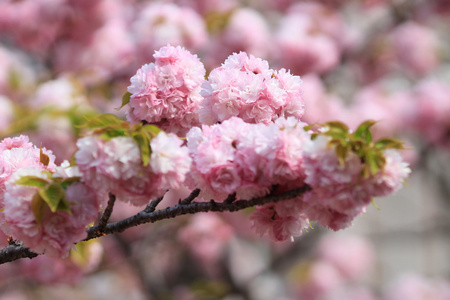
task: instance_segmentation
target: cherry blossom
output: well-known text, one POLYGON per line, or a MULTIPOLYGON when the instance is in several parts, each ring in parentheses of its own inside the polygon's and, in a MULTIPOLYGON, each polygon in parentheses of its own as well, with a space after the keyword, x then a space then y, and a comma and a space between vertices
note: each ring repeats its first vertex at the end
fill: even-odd
POLYGON ((181 47, 164 46, 154 54, 155 62, 142 66, 131 79, 131 85, 127 88, 131 95, 127 115, 128 120, 134 123, 144 120, 143 121, 159 126, 166 131, 183 135, 193 126, 199 125, 197 112, 200 101, 204 98, 200 95, 201 85, 204 80, 205 70, 203 65, 196 56, 181 47))

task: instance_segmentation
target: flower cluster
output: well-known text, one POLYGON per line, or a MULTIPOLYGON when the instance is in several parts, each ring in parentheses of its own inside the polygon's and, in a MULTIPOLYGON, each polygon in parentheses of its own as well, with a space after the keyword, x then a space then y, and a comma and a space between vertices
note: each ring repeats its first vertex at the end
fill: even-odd
POLYGON ((0 223, 5 234, 12 235, 33 251, 56 257, 66 257, 74 244, 86 236, 85 227, 96 219, 102 200, 110 192, 120 201, 137 206, 147 205, 152 199, 162 197, 169 190, 183 189, 200 190, 198 197, 205 201, 214 200, 223 204, 300 189, 307 192, 293 199, 269 203, 256 208, 251 218, 252 226, 259 235, 266 235, 273 241, 284 241, 300 235, 312 220, 334 230, 348 227, 356 216, 362 213, 373 197, 390 195, 397 190, 410 171, 396 150, 404 147, 396 140, 387 138, 373 141, 370 129, 374 121, 363 122, 354 132, 338 120, 313 127, 299 120, 305 112, 300 77, 291 75, 287 70, 270 70, 268 62, 242 52, 229 56, 221 67, 214 69, 205 81, 205 69, 197 57, 181 47, 164 46, 154 54, 155 62, 142 66, 132 78, 122 104, 127 107, 127 122, 112 114, 106 114, 93 118, 80 128, 87 129, 86 135, 77 141, 77 149, 71 166, 66 160, 59 168, 54 163, 55 158, 51 152, 34 147, 25 136, 3 140, 0 144, 0 201, 3 209, 0 213, 0 223), (186 142, 175 134, 188 136, 186 142))
POLYGON ((162 131, 155 133, 153 138, 148 139, 147 135, 151 133, 152 128, 149 124, 147 127, 140 127, 130 136, 117 136, 113 138, 106 138, 100 135, 93 135, 81 138, 77 141, 78 150, 75 154, 75 160, 87 183, 101 195, 111 192, 121 201, 129 202, 135 206, 146 205, 152 198, 162 196, 169 188, 178 188, 184 180, 186 174, 190 167, 191 160, 186 147, 182 147, 182 141, 174 134, 168 134, 162 131))
POLYGON ((198 111, 201 123, 210 125, 226 120, 232 117, 238 117, 249 123, 270 123, 280 117, 293 117, 300 119, 304 112, 304 104, 300 94, 302 94, 300 77, 292 75, 284 69, 275 71, 270 69, 267 61, 257 58, 252 55, 248 56, 244 51, 229 56, 221 66, 212 70, 203 88, 202 94, 205 98, 201 104, 202 108, 198 111))
POLYGON ((293 118, 279 120, 279 125, 250 124, 237 117, 233 117, 220 124, 209 126, 203 124, 202 129, 195 127, 189 131, 187 137, 190 154, 193 159, 192 167, 188 177, 187 183, 190 188, 201 188, 201 195, 205 200, 214 199, 221 202, 229 195, 235 193, 238 199, 246 199, 267 194, 272 186, 278 184, 285 185, 302 186, 304 175, 300 165, 301 159, 301 148, 309 136, 302 128, 303 123, 299 123, 293 118), (282 130, 279 126, 292 126, 282 130))
POLYGON ((55 157, 51 151, 44 148, 40 149, 29 142, 29 137, 22 135, 21 136, 12 138, 6 138, 0 142, 0 203, 3 202, 5 190, 5 183, 12 175, 16 171, 23 168, 32 168, 40 170, 55 171, 55 157), (48 157, 48 161, 43 161, 43 157, 48 157))
POLYGON ((367 205, 371 203, 373 197, 386 196, 397 191, 410 172, 408 164, 404 162, 396 150, 403 147, 394 140, 382 139, 375 143, 371 142, 369 127, 367 122, 361 125, 353 135, 348 136, 336 143, 337 132, 336 127, 310 141, 305 145, 303 163, 306 175, 305 182, 312 187, 312 191, 305 194, 303 198, 306 213, 310 219, 316 221, 321 225, 336 230, 342 229, 350 226, 354 218, 364 212, 367 205), (363 148, 360 138, 364 136, 367 140, 368 147, 361 151, 359 147, 363 148), (350 140, 357 136, 356 140, 350 140), (345 143, 344 148, 341 142, 345 143))
POLYGON ((183 135, 193 126, 199 125, 197 112, 200 102, 203 98, 200 94, 202 84, 204 80, 205 70, 203 65, 196 56, 192 54, 183 48, 179 47, 166 46, 154 53, 155 63, 143 65, 131 79, 131 85, 127 88, 130 95, 127 117, 129 121, 135 123, 143 121, 156 125, 166 131, 183 135))
POLYGON ((0 214, 1 226, 4 233, 20 240, 33 251, 46 254, 53 257, 63 257, 67 256, 74 243, 80 241, 86 236, 85 227, 96 219, 99 206, 95 193, 80 180, 78 170, 70 167, 67 161, 58 168, 54 163, 55 158, 50 151, 37 148, 29 142, 26 136, 4 139, 0 144, 0 176, 1 180, 0 197, 2 209, 0 214))
POLYGON ((257 208, 251 218, 253 226, 260 235, 267 234, 272 240, 281 241, 300 235, 303 228, 307 227, 309 221, 316 221, 322 226, 337 230, 349 227, 355 217, 363 213, 374 197, 387 196, 397 191, 410 172, 408 166, 395 149, 401 149, 402 145, 392 139, 381 139, 374 143, 371 138, 369 129, 374 122, 366 122, 360 125, 355 132, 351 133, 345 125, 339 122, 331 122, 320 129, 319 133, 313 133, 310 138, 304 141, 298 151, 296 163, 298 168, 304 173, 303 181, 313 189, 295 200, 285 201, 275 204, 270 204, 257 208))

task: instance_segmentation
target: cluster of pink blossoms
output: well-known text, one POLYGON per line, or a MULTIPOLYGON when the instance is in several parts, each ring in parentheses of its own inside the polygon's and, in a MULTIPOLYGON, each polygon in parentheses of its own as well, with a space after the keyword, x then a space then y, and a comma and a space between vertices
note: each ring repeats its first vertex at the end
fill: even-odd
POLYGON ((183 141, 174 134, 168 134, 161 132, 150 141, 151 154, 149 164, 144 166, 140 150, 133 138, 124 136, 117 137, 109 140, 105 140, 97 136, 89 136, 79 139, 77 143, 78 150, 75 155, 76 162, 87 183, 101 195, 111 192, 120 200, 138 206, 147 204, 153 198, 162 196, 168 189, 179 187, 185 179, 185 175, 190 168, 191 160, 186 147, 182 146, 183 141))
MULTIPOLYGON (((276 123, 268 124, 250 124, 237 117, 233 117, 220 124, 210 126, 204 125, 200 128, 194 128, 187 134, 188 145, 193 161, 192 167, 186 182, 190 188, 201 188, 200 196, 206 200, 213 199, 220 201, 226 199, 228 195, 235 193, 238 199, 247 199, 266 195, 274 185, 278 185, 279 190, 286 190, 300 187, 304 185, 305 174, 302 166, 303 154, 302 149, 311 137, 303 128, 307 124, 297 121, 294 117, 277 119, 276 123)), ((289 239, 293 236, 299 236, 304 228, 308 226, 308 220, 301 210, 301 201, 292 200, 264 206, 257 207, 252 217, 254 230, 261 235, 268 234, 272 240, 280 241, 289 239)))
POLYGON ((195 127, 189 131, 187 136, 188 146, 193 162, 187 181, 188 188, 201 188, 200 196, 206 200, 213 199, 220 201, 226 199, 228 195, 235 193, 238 199, 248 199, 267 194, 273 185, 280 184, 284 186, 294 187, 303 185, 304 173, 300 165, 301 159, 301 148, 309 137, 302 127, 307 124, 297 122, 296 118, 281 119, 275 124, 250 124, 237 117, 233 117, 220 124, 212 125, 203 125, 202 129, 195 127))
POLYGON ((68 255, 74 244, 86 237, 85 227, 96 219, 99 208, 99 203, 94 192, 80 180, 75 180, 67 185, 64 190, 63 201, 70 206, 63 209, 52 210, 43 200, 39 200, 40 196, 40 184, 50 184, 54 178, 68 179, 80 176, 76 167, 70 167, 67 161, 59 167, 55 166, 53 153, 47 150, 37 148, 29 142, 27 136, 21 136, 16 138, 7 138, 0 143, 0 174, 1 182, 0 195, 1 205, 3 209, 0 214, 1 227, 4 233, 22 241, 25 246, 38 253, 44 253, 53 257, 64 257, 68 255), (19 183, 17 182, 25 177, 33 177, 33 184, 19 183))
POLYGON ((127 119, 131 122, 136 123, 143 121, 159 126, 163 130, 183 135, 193 126, 199 126, 198 116, 195 112, 199 109, 199 103, 203 99, 200 94, 202 82, 204 81, 205 69, 203 65, 196 56, 181 47, 165 46, 154 53, 155 63, 143 65, 131 79, 131 85, 127 88, 131 95, 127 115, 127 119))
POLYGON ((5 183, 12 175, 16 171, 23 168, 32 168, 40 170, 45 170, 53 172, 55 171, 55 157, 51 151, 44 148, 41 151, 49 157, 49 161, 47 165, 44 165, 40 160, 40 149, 32 144, 27 136, 21 135, 20 137, 6 138, 0 142, 0 203, 3 202, 5 190, 5 183))
POLYGON ((403 148, 394 140, 386 139, 378 144, 366 139, 371 125, 361 125, 354 134, 342 123, 332 122, 316 131, 311 130, 300 119, 304 112, 300 77, 292 75, 284 69, 278 71, 270 70, 267 62, 243 52, 229 56, 223 65, 210 73, 208 80, 204 79, 205 69, 197 57, 180 47, 166 46, 155 52, 155 63, 144 65, 131 80, 127 116, 133 126, 113 115, 104 115, 90 121, 85 127, 92 129, 92 134, 77 140, 78 151, 74 155, 76 166, 71 168, 66 161, 61 167, 56 167, 52 153, 35 147, 24 137, 3 140, 0 146, 0 200, 4 209, 0 214, 4 233, 13 235, 34 251, 60 257, 67 255, 74 242, 81 241, 86 234, 85 226, 95 220, 102 199, 109 191, 119 200, 137 206, 147 205, 151 199, 163 196, 169 189, 177 189, 185 185, 191 189, 200 189, 200 199, 207 200, 224 201, 232 195, 237 199, 249 199, 308 186, 312 189, 296 199, 267 204, 256 208, 251 218, 253 228, 259 235, 266 235, 274 241, 284 241, 300 235, 312 220, 335 231, 348 227, 356 216, 362 213, 373 197, 389 195, 397 190, 410 171, 395 149, 403 148), (42 185, 59 184, 66 179, 71 179, 62 186, 61 206, 51 206, 54 199, 47 200, 42 185), (375 168, 366 161, 370 154, 374 160, 375 168), (51 209, 40 210, 39 205, 46 206, 44 199, 51 209), (176 134, 187 136, 187 145, 176 134), (340 135, 336 138, 330 128, 334 128, 340 135), (161 131, 152 125, 157 125, 171 133, 161 131))
POLYGON ((355 217, 363 213, 374 197, 386 196, 397 191, 410 172, 408 164, 404 162, 397 151, 390 149, 384 151, 385 164, 384 168, 366 178, 361 175, 364 167, 360 158, 353 152, 348 153, 344 165, 340 164, 335 148, 329 144, 331 138, 324 136, 319 137, 307 143, 304 149, 303 165, 306 175, 305 182, 312 187, 312 191, 306 193, 303 197, 304 208, 305 212, 311 220, 316 221, 321 225, 336 230, 349 227, 355 217))
POLYGON ((383 152, 385 162, 384 167, 377 172, 366 177, 362 176, 364 166, 360 158, 353 152, 348 153, 343 165, 339 160, 334 146, 330 145, 331 138, 326 136, 319 136, 314 139, 307 139, 303 144, 297 155, 302 158, 292 163, 304 173, 303 180, 297 179, 299 184, 307 184, 313 189, 297 199, 257 207, 251 218, 255 231, 261 235, 267 234, 272 240, 281 241, 301 235, 303 229, 307 227, 310 221, 316 221, 322 226, 337 230, 349 227, 356 216, 364 212, 374 197, 380 197, 389 195, 397 191, 410 172, 408 164, 404 162, 398 152, 392 149, 388 149, 383 152))
POLYGON ((292 75, 284 69, 275 71, 269 68, 268 62, 252 55, 248 56, 244 51, 229 56, 221 66, 212 70, 203 87, 202 94, 205 98, 201 104, 202 108, 198 111, 201 123, 211 125, 217 122, 221 122, 232 117, 238 117, 249 123, 261 123, 268 124, 280 117, 293 117, 300 119, 304 112, 304 103, 301 97, 302 92, 300 77, 292 75))

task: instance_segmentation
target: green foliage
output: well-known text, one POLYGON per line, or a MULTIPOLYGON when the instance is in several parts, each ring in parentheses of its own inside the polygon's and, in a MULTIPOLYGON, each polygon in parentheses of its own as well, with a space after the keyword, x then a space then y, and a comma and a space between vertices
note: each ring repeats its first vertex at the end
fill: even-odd
MULTIPOLYGON (((49 173, 49 178, 45 179, 37 176, 24 176, 14 182, 16 184, 39 188, 33 197, 31 203, 31 208, 39 228, 46 210, 48 209, 53 213, 57 211, 63 211, 72 214, 70 208, 71 203, 69 203, 66 199, 65 191, 72 183, 80 181, 81 177, 70 177, 64 179, 60 177, 52 177, 52 173, 49 173)), ((43 173, 47 173, 45 170, 43 173)))
POLYGON ((143 165, 147 166, 149 162, 151 153, 150 142, 153 138, 157 136, 161 130, 156 126, 147 124, 146 126, 140 123, 130 126, 129 122, 122 120, 118 117, 112 114, 103 114, 93 118, 80 127, 91 130, 91 133, 100 137, 100 138, 108 141, 113 138, 123 136, 132 138, 138 146, 139 148, 143 165))
MULTIPOLYGON (((311 135, 313 140, 320 135, 324 135, 330 138, 328 145, 333 148, 334 148, 340 164, 344 165, 348 155, 352 152, 358 156, 363 164, 363 169, 362 176, 365 178, 376 174, 383 169, 386 162, 384 155, 384 151, 387 149, 405 149, 402 142, 392 138, 383 138, 374 142, 372 136, 371 130, 372 126, 376 124, 376 121, 368 120, 359 125, 357 129, 353 132, 343 123, 336 121, 328 122, 322 125, 321 129, 311 135)), ((310 130, 313 128, 309 126, 304 130, 310 130)))
POLYGON ((49 181, 40 177, 36 176, 23 176, 18 180, 14 183, 16 184, 29 186, 42 187, 47 186, 45 185, 49 184, 49 181))
POLYGON ((122 103, 120 107, 115 110, 119 110, 130 102, 131 95, 133 95, 128 91, 124 93, 122 97, 122 103))

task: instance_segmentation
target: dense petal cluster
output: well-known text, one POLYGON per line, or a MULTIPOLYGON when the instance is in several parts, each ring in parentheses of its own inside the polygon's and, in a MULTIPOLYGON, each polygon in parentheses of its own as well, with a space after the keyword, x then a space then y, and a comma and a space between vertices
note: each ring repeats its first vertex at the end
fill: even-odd
POLYGON ((41 158, 40 149, 33 145, 29 140, 28 136, 20 135, 22 136, 11 138, 6 138, 0 142, 0 203, 4 202, 3 201, 5 189, 5 182, 11 177, 13 173, 23 168, 34 168, 42 170, 54 171, 56 166, 54 162, 55 158, 52 151, 42 148, 42 153, 48 156, 49 160, 47 164, 41 163, 41 158))
MULTIPOLYGON (((1 217, 3 221, 2 226, 4 233, 22 241, 25 246, 38 253, 44 253, 52 257, 66 257, 74 244, 86 237, 85 227, 95 221, 100 205, 95 193, 87 185, 77 180, 66 187, 64 199, 70 205, 69 210, 60 210, 52 211, 43 200, 40 204, 35 197, 39 195, 39 187, 30 185, 18 184, 17 181, 25 176, 32 176, 51 182, 51 173, 38 166, 31 166, 16 170, 5 183, 5 190, 3 202, 3 209, 1 217), (36 218, 37 211, 41 211, 41 221, 36 218)), ((75 167, 70 167, 67 161, 60 167, 56 167, 56 177, 66 178, 70 176, 79 174, 75 167)))
POLYGON ((170 188, 176 188, 184 181, 185 175, 190 167, 191 160, 186 147, 182 147, 182 140, 175 135, 161 132, 149 142, 152 150, 149 164, 144 166, 139 148, 133 138, 124 136, 114 138, 109 140, 105 140, 97 136, 90 136, 79 139, 77 143, 78 150, 75 155, 75 160, 88 184, 101 194, 110 192, 116 195, 119 200, 127 202, 137 206, 147 204, 152 198, 162 196, 170 188))
POLYGON ((373 197, 380 196, 386 196, 397 191, 410 172, 407 163, 403 162, 399 154, 394 150, 384 150, 385 163, 384 168, 366 178, 362 177, 363 164, 361 160, 355 153, 351 152, 347 155, 344 164, 340 163, 334 147, 329 145, 330 137, 320 136, 305 145, 303 165, 307 176, 305 182, 311 186, 313 190, 304 195, 303 199, 306 213, 311 220, 316 221, 321 225, 336 230, 342 229, 350 226, 354 218, 365 211, 367 205, 371 203, 373 197))
POLYGON ((193 126, 199 125, 198 116, 195 112, 198 110, 200 101, 203 99, 200 93, 202 84, 204 80, 205 70, 203 65, 196 56, 181 47, 165 46, 154 53, 155 63, 143 65, 131 79, 131 85, 127 88, 131 95, 127 115, 128 120, 135 123, 143 121, 156 125, 166 131, 183 135, 193 126))
POLYGON ((261 236, 267 235, 272 241, 277 241, 279 242, 289 240, 293 241, 294 236, 295 237, 301 236, 303 230, 309 226, 309 220, 302 210, 302 203, 296 199, 293 200, 284 201, 274 204, 270 204, 257 207, 250 218, 254 231, 261 236))
POLYGON ((212 70, 203 87, 202 94, 205 98, 201 104, 202 108, 198 111, 201 123, 211 125, 217 122, 221 122, 232 117, 238 117, 249 123, 262 123, 267 124, 274 121, 280 117, 293 117, 300 119, 304 112, 300 77, 292 75, 284 69, 276 71, 270 69, 267 61, 257 58, 252 55, 248 56, 244 51, 229 56, 221 66, 212 70))
POLYGON ((301 148, 309 136, 303 129, 304 123, 300 123, 294 118, 285 119, 277 124, 266 125, 245 123, 242 119, 234 117, 220 124, 209 126, 203 124, 202 129, 196 127, 190 130, 187 136, 190 154, 193 159, 192 167, 186 182, 190 188, 201 188, 201 195, 205 200, 214 199, 221 202, 230 194, 236 193, 237 198, 246 199, 267 194, 272 186, 277 184, 299 186, 303 184, 304 173, 301 167, 301 148))

